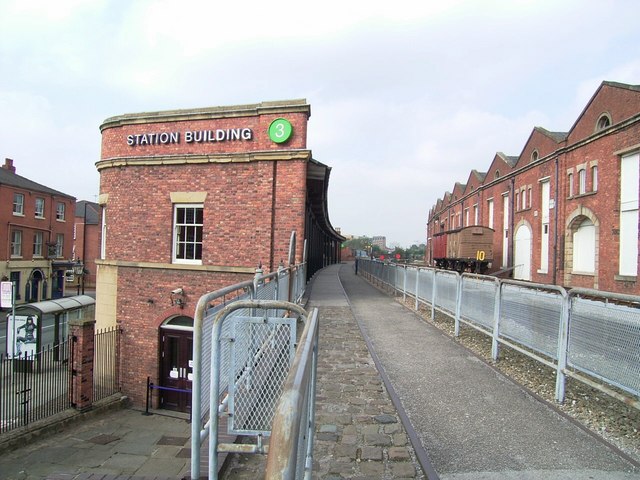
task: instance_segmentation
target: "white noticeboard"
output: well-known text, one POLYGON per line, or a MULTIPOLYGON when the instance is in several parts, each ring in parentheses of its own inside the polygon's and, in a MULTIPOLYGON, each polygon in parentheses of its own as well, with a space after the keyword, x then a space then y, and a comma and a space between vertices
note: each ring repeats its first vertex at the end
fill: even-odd
POLYGON ((0 307, 5 308, 12 308, 13 304, 13 286, 12 282, 4 281, 6 282, 0 282, 0 307))

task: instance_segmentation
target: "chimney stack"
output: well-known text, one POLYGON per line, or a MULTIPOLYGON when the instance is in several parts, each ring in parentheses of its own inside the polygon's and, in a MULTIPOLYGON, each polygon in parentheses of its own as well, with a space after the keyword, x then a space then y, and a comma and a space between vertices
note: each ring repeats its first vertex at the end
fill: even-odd
POLYGON ((15 173, 16 171, 15 167, 13 165, 13 160, 9 158, 5 158, 5 164, 1 166, 3 168, 11 172, 11 173, 15 173))

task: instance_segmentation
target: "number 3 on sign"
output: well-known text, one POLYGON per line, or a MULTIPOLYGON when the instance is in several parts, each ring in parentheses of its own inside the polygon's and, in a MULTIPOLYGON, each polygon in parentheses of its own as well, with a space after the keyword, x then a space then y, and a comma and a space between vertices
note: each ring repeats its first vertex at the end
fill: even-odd
POLYGON ((292 132, 292 127, 291 123, 287 120, 283 118, 278 118, 271 123, 269 127, 269 137, 273 142, 278 143, 283 143, 287 141, 291 136, 292 132))

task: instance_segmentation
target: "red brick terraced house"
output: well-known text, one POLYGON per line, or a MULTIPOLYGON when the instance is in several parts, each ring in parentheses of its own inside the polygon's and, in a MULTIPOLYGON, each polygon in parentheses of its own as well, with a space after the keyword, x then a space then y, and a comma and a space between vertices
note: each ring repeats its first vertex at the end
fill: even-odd
POLYGON ((640 290, 637 279, 639 263, 639 224, 638 209, 640 185, 640 86, 605 81, 598 88, 568 132, 553 132, 535 126, 519 156, 496 155, 484 175, 473 171, 465 185, 455 184, 453 193, 446 192, 430 210, 427 225, 427 259, 433 259, 433 234, 477 224, 493 228, 493 260, 489 272, 531 282, 590 288, 613 292, 638 295, 640 290))
MULTIPOLYGON (((252 278, 259 263, 265 272, 274 272, 280 263, 287 260, 292 232, 296 232, 296 262, 301 262, 306 241, 308 252, 308 274, 339 260, 342 237, 331 227, 327 212, 327 192, 330 168, 313 159, 307 144, 307 125, 311 108, 303 99, 246 105, 121 115, 106 119, 101 126, 102 138, 101 158, 96 165, 100 175, 99 203, 102 208, 102 246, 97 265, 96 306, 97 328, 119 325, 122 332, 121 355, 121 377, 123 392, 138 405, 144 405, 147 376, 156 385, 170 384, 171 371, 190 372, 193 316, 197 301, 203 294, 252 278), (171 301, 171 292, 181 289, 183 293, 180 304, 171 301)), ((159 407, 186 410, 190 405, 161 391, 159 407)), ((187 373, 184 386, 190 385, 190 377, 187 373)))
POLYGON ((0 279, 14 282, 16 290, 16 304, 30 303, 65 296, 66 291, 65 273, 72 268, 72 257, 75 201, 74 197, 37 183, 17 174, 12 160, 8 158, 0 168, 0 279))

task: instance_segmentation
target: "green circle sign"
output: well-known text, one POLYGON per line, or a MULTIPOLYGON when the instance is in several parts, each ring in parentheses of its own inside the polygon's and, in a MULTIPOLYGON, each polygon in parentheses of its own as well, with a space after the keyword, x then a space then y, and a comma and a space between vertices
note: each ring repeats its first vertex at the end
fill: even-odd
POLYGON ((291 123, 287 120, 283 118, 278 118, 271 123, 269 127, 269 136, 272 141, 276 143, 284 143, 291 137, 293 129, 291 123))

